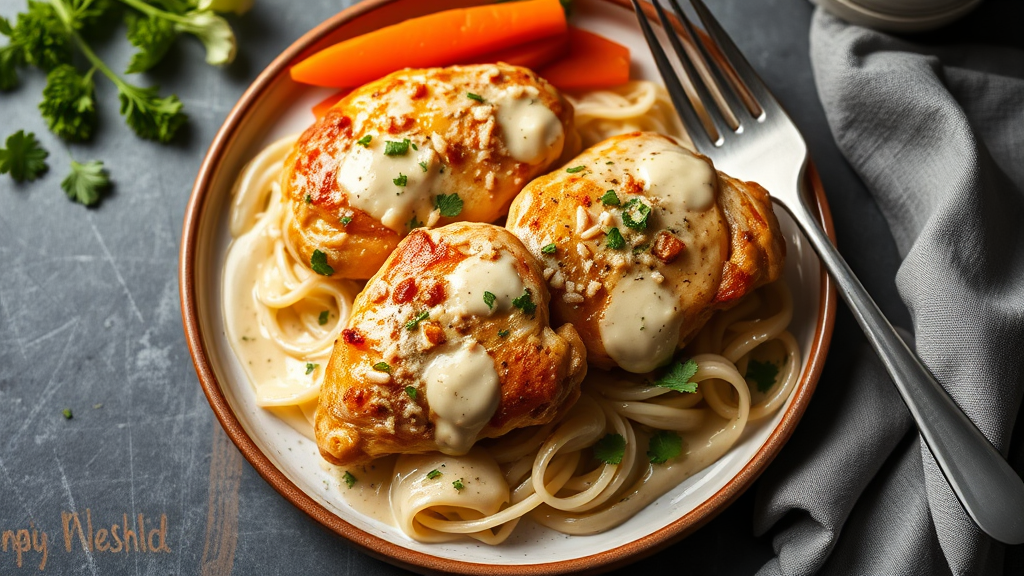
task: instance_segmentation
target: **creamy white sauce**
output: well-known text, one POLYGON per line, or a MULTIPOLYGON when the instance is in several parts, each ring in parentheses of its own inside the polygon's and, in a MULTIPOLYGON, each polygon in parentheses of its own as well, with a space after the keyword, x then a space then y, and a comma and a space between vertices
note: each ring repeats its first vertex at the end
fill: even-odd
POLYGON ((472 341, 458 348, 442 351, 425 368, 423 377, 426 387, 426 397, 433 416, 435 428, 435 441, 440 451, 447 454, 465 454, 472 446, 481 430, 492 417, 498 406, 500 398, 500 382, 492 359, 482 345, 472 341))
POLYGON ((515 267, 515 259, 504 252, 496 260, 485 260, 477 256, 472 256, 462 261, 448 277, 449 293, 446 305, 447 310, 459 316, 488 316, 496 312, 511 308, 512 300, 524 294, 525 287, 515 267), (491 292, 495 297, 493 304, 490 308, 484 300, 484 292, 491 292))
POLYGON ((520 162, 535 165, 554 160, 561 154, 565 137, 561 122, 551 110, 537 99, 526 97, 501 99, 498 103, 497 121, 500 126, 504 143, 512 158, 520 162))
POLYGON ((646 276, 635 276, 621 279, 615 287, 599 324, 600 333, 607 353, 625 370, 637 373, 649 372, 668 361, 677 348, 683 315, 677 297, 672 290, 646 276))
MULTIPOLYGON (((440 170, 436 163, 437 155, 429 145, 423 142, 415 143, 420 150, 414 150, 411 145, 405 155, 388 156, 384 154, 386 135, 376 135, 367 147, 354 145, 342 161, 337 174, 338 182, 347 195, 349 204, 383 223, 387 227, 404 236, 410 230, 409 223, 414 216, 421 222, 425 222, 433 208, 434 189, 440 170), (395 185, 394 179, 406 176, 406 186, 395 185), (422 170, 421 161, 427 166, 427 171, 422 170)), ((391 140, 402 141, 399 136, 391 140)))
POLYGON ((716 173, 708 162, 682 149, 674 150, 668 149, 642 157, 639 162, 638 175, 644 183, 647 194, 659 198, 663 207, 674 213, 682 213, 688 211, 702 212, 714 206, 716 173))

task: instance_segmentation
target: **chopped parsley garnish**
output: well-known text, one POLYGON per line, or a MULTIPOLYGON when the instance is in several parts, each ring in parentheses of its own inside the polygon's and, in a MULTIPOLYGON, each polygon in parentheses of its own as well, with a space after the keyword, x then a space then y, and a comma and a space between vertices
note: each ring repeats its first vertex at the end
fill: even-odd
POLYGON ((650 248, 650 243, 646 243, 633 247, 632 252, 634 255, 642 253, 646 251, 650 248))
POLYGON ((553 254, 557 251, 557 246, 553 243, 551 243, 541 248, 541 252, 544 254, 553 254))
POLYGON ((343 476, 343 480, 350 489, 357 483, 358 479, 347 470, 343 476))
POLYGON ((33 133, 26 134, 22 129, 8 136, 6 140, 6 148, 0 148, 0 174, 9 174, 16 182, 32 181, 40 177, 48 168, 45 159, 48 155, 47 151, 40 146, 33 133))
POLYGON ((606 247, 618 250, 625 247, 625 241, 618 228, 614 227, 608 230, 606 237, 606 247))
POLYGON ((647 454, 650 462, 656 464, 661 464, 677 457, 682 453, 682 439, 676 432, 665 430, 660 430, 650 437, 647 454))
POLYGON ((424 310, 418 314, 412 319, 405 324, 405 328, 410 331, 414 330, 418 327, 419 323, 429 317, 429 311, 424 310))
POLYGON ((326 255, 318 249, 315 249, 311 256, 310 262, 312 270, 316 273, 325 276, 330 276, 334 274, 334 269, 328 264, 326 255))
POLYGON ((627 202, 623 208, 622 217, 624 224, 630 228, 641 230, 646 229, 648 218, 651 212, 651 207, 638 198, 633 198, 627 202))
POLYGON ((485 101, 483 97, 477 94, 470 92, 466 94, 467 98, 474 100, 481 103, 485 101))
POLYGON ((318 324, 322 326, 327 324, 329 317, 329 310, 324 310, 319 313, 318 320, 318 324))
POLYGON ((307 204, 311 204, 312 202, 312 198, 310 194, 306 194, 304 198, 304 202, 307 204))
POLYGON ((110 181, 101 161, 92 161, 81 163, 71 160, 71 166, 72 170, 61 183, 61 187, 70 199, 87 206, 93 205, 99 202, 102 192, 110 187, 110 181))
POLYGON ((769 391, 775 384, 779 372, 779 368, 776 364, 769 362, 761 362, 756 360, 752 360, 748 362, 745 379, 753 380, 756 384, 758 391, 764 393, 769 391))
POLYGON ((608 165, 612 165, 615 163, 612 161, 608 161, 604 164, 608 165))
POLYGON ((307 363, 306 366, 306 372, 304 372, 308 375, 312 373, 319 365, 320 364, 314 363, 307 363))
POLYGON ((506 329, 504 330, 499 330, 498 333, 499 337, 504 338, 508 337, 510 333, 510 331, 506 329))
POLYGON ((372 368, 376 371, 388 373, 391 373, 392 367, 387 363, 382 361, 373 365, 372 368))
POLYGON ((537 307, 536 303, 533 302, 531 293, 529 289, 526 289, 523 295, 516 298, 512 301, 513 306, 522 310, 526 314, 533 315, 537 307))
POLYGON ((411 399, 416 400, 418 395, 418 392, 416 388, 412 386, 408 386, 404 388, 406 393, 411 399))
POLYGON ((71 409, 69 408, 65 408, 62 412, 63 415, 65 419, 72 419, 73 415, 71 409))
POLYGON ((455 217, 459 215, 463 208, 463 201, 457 193, 451 194, 439 194, 435 199, 435 207, 439 209, 441 215, 445 217, 455 217))
POLYGON ((607 464, 611 464, 616 465, 621 463, 624 453, 626 442, 625 438, 619 434, 607 434, 591 447, 595 458, 607 464))
POLYGON ((368 146, 372 140, 372 135, 367 134, 363 136, 363 137, 356 141, 356 145, 357 144, 364 147, 368 147, 368 146))
POLYGON ((579 166, 571 167, 566 169, 566 172, 572 174, 578 173, 586 169, 585 165, 581 165, 579 166))
POLYGON ((411 220, 407 224, 410 230, 422 227, 424 224, 414 215, 411 220))
POLYGON ((421 161, 418 163, 424 173, 428 171, 428 165, 425 161, 421 161))
POLYGON ((442 474, 439 470, 435 469, 434 469, 429 472, 426 474, 427 479, 431 479, 431 480, 439 478, 442 474))
POLYGON ((397 186, 403 187, 407 186, 408 178, 405 174, 400 173, 398 177, 393 179, 393 183, 397 186))
POLYGON ((461 478, 452 482, 453 486, 457 491, 460 491, 464 489, 463 479, 461 478))
POLYGON ((352 217, 350 216, 345 216, 340 219, 341 224, 347 226, 352 221, 352 217))
POLYGON ((493 306, 496 300, 496 295, 486 290, 483 294, 483 300, 489 309, 493 309, 493 306))
POLYGON ((401 156, 407 154, 411 143, 410 139, 404 139, 400 142, 394 141, 385 141, 385 147, 384 154, 387 156, 401 156))
POLYGON ((603 204, 608 205, 617 206, 621 203, 615 191, 611 189, 609 189, 602 195, 600 199, 603 204))
POLYGON ((675 361, 661 377, 652 383, 657 386, 668 388, 677 392, 684 393, 696 393, 698 384, 695 382, 691 382, 691 380, 698 370, 698 365, 694 360, 690 359, 685 362, 675 361))

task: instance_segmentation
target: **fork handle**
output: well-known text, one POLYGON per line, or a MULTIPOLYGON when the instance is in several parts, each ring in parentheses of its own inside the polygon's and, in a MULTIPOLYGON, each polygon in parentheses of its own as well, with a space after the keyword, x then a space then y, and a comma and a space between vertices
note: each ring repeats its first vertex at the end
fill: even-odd
POLYGON ((995 448, 958 406, 893 328, 849 266, 816 222, 805 200, 801 200, 798 206, 789 206, 776 202, 792 215, 836 283, 838 290, 885 366, 916 423, 922 436, 954 492, 969 515, 983 531, 998 541, 1008 544, 1024 543, 1024 483, 995 448))

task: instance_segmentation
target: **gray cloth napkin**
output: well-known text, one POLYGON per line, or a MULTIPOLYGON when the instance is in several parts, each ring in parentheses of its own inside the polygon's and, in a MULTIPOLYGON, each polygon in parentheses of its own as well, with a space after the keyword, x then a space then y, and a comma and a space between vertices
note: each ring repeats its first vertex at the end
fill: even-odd
MULTIPOLYGON (((818 9, 810 32, 812 64, 819 93, 836 143, 871 192, 889 224, 903 260, 895 280, 912 318, 917 352, 941 383, 996 447, 1006 455, 1024 391, 1024 51, 978 46, 927 48, 844 22, 818 9)), ((1001 571, 1005 548, 979 531, 956 500, 874 353, 866 347, 844 377, 820 381, 814 403, 785 449, 763 477, 757 497, 754 529, 759 535, 773 529, 776 555, 759 574, 991 574, 1001 571)), ((842 251, 858 251, 857 245, 839 245, 842 251)))

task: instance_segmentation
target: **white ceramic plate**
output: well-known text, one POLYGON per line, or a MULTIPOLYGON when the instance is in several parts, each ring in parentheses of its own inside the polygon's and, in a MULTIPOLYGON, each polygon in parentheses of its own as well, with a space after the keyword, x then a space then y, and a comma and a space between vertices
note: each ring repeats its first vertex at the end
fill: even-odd
MULTIPOLYGON (((341 39, 413 16, 474 2, 470 0, 417 1, 413 0, 370 0, 342 13, 298 41, 263 72, 229 116, 210 149, 197 180, 184 225, 181 262, 182 311, 188 339, 198 373, 214 411, 234 441, 257 470, 287 498, 325 525, 386 559, 409 568, 492 574, 524 574, 601 569, 673 542, 721 511, 757 477, 789 436, 807 404, 824 361, 834 316, 834 295, 805 239, 784 211, 776 211, 788 244, 785 278, 792 291, 796 308, 790 329, 802 348, 804 369, 796 389, 784 407, 772 417, 749 427, 737 444, 721 459, 676 487, 622 525, 605 533, 591 536, 567 536, 524 520, 507 542, 494 548, 472 541, 428 545, 411 540, 398 529, 358 513, 344 501, 336 480, 320 468, 317 446, 271 413, 257 406, 253 390, 226 337, 222 311, 222 270, 230 240, 228 229, 228 201, 232 185, 242 166, 266 145, 283 136, 301 132, 314 121, 310 108, 334 90, 301 86, 289 80, 288 64, 341 39)), ((627 45, 632 52, 633 78, 658 80, 657 71, 631 13, 609 1, 578 1, 572 23, 627 45)), ((815 191, 827 229, 831 227, 826 203, 812 169, 809 183, 815 191)))

